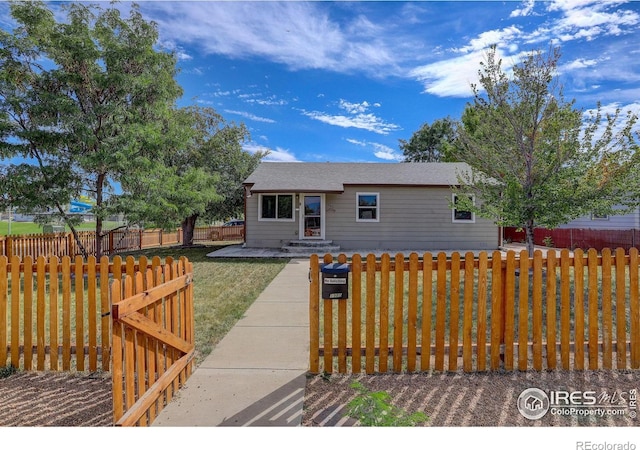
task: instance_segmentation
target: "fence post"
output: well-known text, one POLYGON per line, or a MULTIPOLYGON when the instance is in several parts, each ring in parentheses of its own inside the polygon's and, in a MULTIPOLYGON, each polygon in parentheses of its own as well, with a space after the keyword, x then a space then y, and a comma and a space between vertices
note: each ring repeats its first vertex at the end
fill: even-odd
POLYGON ((13 241, 12 237, 8 236, 7 237, 5 241, 5 255, 8 259, 9 261, 11 258, 13 253, 12 248, 13 250, 13 241))
POLYGON ((143 230, 141 229, 139 229, 139 249, 142 250, 143 246, 142 244, 143 240, 143 230))
POLYGON ((67 254, 68 256, 72 256, 74 255, 72 245, 73 247, 73 237, 72 233, 68 233, 67 236, 67 254))

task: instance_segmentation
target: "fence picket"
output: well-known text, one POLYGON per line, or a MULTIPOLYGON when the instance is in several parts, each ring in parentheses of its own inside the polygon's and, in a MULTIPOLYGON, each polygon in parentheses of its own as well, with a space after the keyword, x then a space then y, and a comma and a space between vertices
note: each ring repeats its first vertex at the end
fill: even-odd
POLYGON ((640 296, 638 276, 639 260, 638 249, 632 248, 629 252, 629 278, 630 284, 629 288, 630 294, 629 303, 630 315, 629 319, 630 323, 631 348, 630 355, 632 369, 640 368, 640 296))
POLYGON ((432 320, 432 305, 433 299, 432 290, 433 272, 432 274, 433 258, 432 253, 426 252, 423 256, 423 271, 422 275, 423 285, 422 323, 421 342, 421 370, 425 371, 430 369, 431 365, 431 348, 432 336, 431 332, 433 327, 432 320))
POLYGON ((5 365, 7 358, 8 331, 7 312, 8 274, 7 270, 8 266, 8 257, 0 255, 0 364, 5 365))
POLYGON ((389 316, 390 267, 390 255, 386 253, 381 256, 381 272, 380 295, 380 309, 379 332, 380 336, 379 341, 379 370, 383 373, 387 371, 388 363, 388 351, 389 347, 388 340, 389 316))
POLYGON ((482 371, 486 370, 486 350, 487 302, 488 258, 487 252, 480 252, 478 260, 478 286, 476 338, 477 342, 477 370, 482 371))
POLYGON ((404 257, 402 253, 397 253, 395 257, 395 268, 394 311, 393 355, 393 368, 395 372, 402 372, 403 348, 403 333, 404 319, 403 315, 404 289, 404 257))
POLYGON ((570 291, 571 284, 570 281, 570 253, 568 249, 562 249, 560 256, 560 297, 561 295, 560 306, 561 315, 560 324, 560 357, 562 368, 567 371, 570 367, 570 342, 571 320, 570 291))
POLYGON ((502 254, 497 251, 492 254, 492 270, 491 293, 491 337, 490 366, 493 371, 500 367, 501 359, 500 349, 503 336, 504 321, 503 323, 502 300, 503 287, 502 282, 502 254))
MULTIPOLYGON (((332 313, 333 305, 333 300, 323 299, 324 323, 323 321, 324 329, 324 371, 328 373, 333 373, 333 311, 332 313)), ((324 264, 329 264, 333 261, 333 257, 327 253, 323 259, 324 264)))
POLYGON ((459 318, 460 288, 460 254, 454 251, 451 256, 450 265, 450 296, 449 319, 449 358, 448 371, 457 371, 458 355, 459 318))
POLYGON ((584 350, 585 329, 584 290, 584 255, 582 249, 576 249, 574 252, 574 309, 575 323, 574 340, 575 344, 574 357, 574 364, 577 370, 584 370, 585 359, 584 350))
MULTIPOLYGON (((319 271, 319 259, 317 254, 311 255, 309 278, 310 283, 309 300, 310 344, 310 371, 314 373, 319 372, 319 346, 320 326, 319 317, 320 319, 319 271)), ((152 265, 156 262, 154 258, 152 265)))
POLYGON ((627 339, 626 313, 627 309, 625 304, 626 296, 626 264, 623 264, 625 257, 625 251, 621 248, 617 248, 615 255, 615 264, 616 282, 615 281, 616 294, 616 369, 627 369, 626 345, 627 339))
POLYGON ((23 325, 24 359, 24 364, 25 370, 32 370, 33 354, 33 270, 33 260, 30 256, 26 256, 23 260, 23 297, 24 313, 23 325))
POLYGON ((598 280, 598 257, 597 252, 593 249, 588 250, 588 320, 589 332, 588 336, 589 370, 597 370, 598 366, 598 342, 599 338, 598 331, 598 315, 599 303, 598 280))
POLYGON ((437 258, 437 272, 436 309, 436 320, 435 343, 435 369, 438 371, 444 371, 444 365, 446 321, 446 307, 447 289, 446 268, 447 262, 445 253, 440 252, 437 258))
POLYGON ((416 368, 417 344, 417 326, 418 304, 418 257, 417 253, 411 253, 409 260, 409 279, 408 304, 407 327, 407 370, 412 373, 416 368))
POLYGON ((520 252, 518 286, 519 291, 518 308, 518 370, 525 371, 528 366, 529 323, 529 298, 530 262, 528 253, 525 249, 520 252))
POLYGON ((37 371, 45 371, 46 349, 45 323, 46 311, 45 294, 46 272, 46 260, 44 256, 39 256, 37 259, 37 269, 36 267, 37 277, 36 283, 37 289, 37 329, 36 333, 37 351, 37 371))
POLYGON ((504 346, 504 364, 506 370, 513 370, 514 364, 515 316, 515 273, 516 261, 514 252, 508 252, 506 262, 506 272, 504 278, 503 308, 502 308, 504 320, 504 332, 503 336, 504 346))
POLYGON ((612 320, 612 297, 611 250, 607 248, 602 250, 602 310, 601 314, 602 320, 602 334, 603 356, 603 367, 606 369, 612 369, 612 343, 613 339, 612 320))
POLYGON ((464 266, 465 270, 464 275, 463 325, 463 370, 466 372, 471 372, 473 363, 472 359, 473 327, 473 321, 474 267, 474 254, 468 251, 465 255, 464 266))
POLYGON ((19 351, 20 337, 20 295, 21 291, 20 286, 20 258, 14 255, 11 260, 11 342, 16 344, 11 344, 11 363, 13 367, 19 367, 19 363, 20 355, 19 351))
POLYGON ((545 307, 546 315, 546 353, 547 367, 552 370, 556 368, 557 364, 556 341, 556 322, 557 294, 556 271, 556 254, 554 249, 547 252, 546 279, 546 303, 545 307))
POLYGON ((543 333, 542 292, 542 282, 543 278, 542 267, 543 267, 542 254, 540 250, 534 251, 533 268, 533 287, 532 314, 533 320, 532 325, 533 341, 532 345, 533 363, 534 370, 542 370, 542 337, 543 333))
POLYGON ((375 336, 376 314, 375 297, 376 275, 376 259, 374 254, 368 254, 366 261, 366 314, 365 331, 366 335, 365 346, 365 365, 367 374, 372 374, 375 370, 375 336))
MULTIPOLYGON (((352 371, 359 373, 361 370, 361 349, 362 345, 361 340, 362 304, 362 258, 360 254, 353 255, 351 272, 352 280, 352 297, 351 301, 352 315, 352 335, 351 339, 352 345, 352 371)), ((346 330, 347 320, 345 315, 345 335, 346 337, 346 330)), ((346 369, 346 355, 344 363, 346 369)), ((346 304, 345 300, 340 302, 346 304)), ((346 353, 346 342, 345 344, 345 355, 346 353)))

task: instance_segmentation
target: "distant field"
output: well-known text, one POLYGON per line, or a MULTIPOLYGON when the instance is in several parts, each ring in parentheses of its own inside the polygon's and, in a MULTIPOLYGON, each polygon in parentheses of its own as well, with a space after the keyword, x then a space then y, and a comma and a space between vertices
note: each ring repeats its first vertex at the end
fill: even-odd
MULTIPOLYGON (((31 222, 19 222, 11 221, 11 235, 34 234, 42 233, 42 225, 31 222)), ((95 223, 91 222, 86 222, 81 224, 76 228, 79 230, 95 230, 95 223)), ((8 221, 0 221, 0 235, 6 236, 8 233, 8 221)), ((103 227, 105 229, 112 229, 120 225, 116 222, 104 222, 103 227)), ((65 231, 71 231, 67 226, 65 231)))

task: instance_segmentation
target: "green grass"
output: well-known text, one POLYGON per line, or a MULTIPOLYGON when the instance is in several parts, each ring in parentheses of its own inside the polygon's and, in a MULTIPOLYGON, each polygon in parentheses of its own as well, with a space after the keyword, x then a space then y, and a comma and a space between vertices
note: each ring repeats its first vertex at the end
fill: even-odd
POLYGON ((158 249, 151 249, 140 252, 122 253, 123 258, 129 255, 136 257, 144 255, 148 257, 159 256, 164 259, 167 255, 176 258, 184 255, 194 264, 194 290, 196 350, 196 364, 200 363, 212 350, 215 346, 243 316, 248 308, 263 290, 284 267, 289 260, 283 259, 221 259, 207 258, 207 254, 221 247, 206 246, 189 248, 174 247, 158 249))
MULTIPOLYGON (((11 221, 11 235, 38 234, 43 232, 42 225, 31 222, 19 222, 11 221)), ((95 231, 95 222, 83 222, 76 227, 77 230, 82 231, 95 231)), ((8 221, 0 221, 0 235, 4 236, 8 235, 8 221)), ((108 230, 120 225, 116 222, 103 222, 103 229, 108 230)), ((70 229, 68 226, 64 228, 68 233, 70 229)))

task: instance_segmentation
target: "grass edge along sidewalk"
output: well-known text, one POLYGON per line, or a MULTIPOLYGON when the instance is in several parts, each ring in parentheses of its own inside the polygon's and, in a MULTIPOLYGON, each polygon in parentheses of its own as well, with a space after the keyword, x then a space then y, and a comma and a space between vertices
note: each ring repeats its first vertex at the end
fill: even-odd
POLYGON ((282 258, 266 258, 228 259, 210 258, 205 255, 221 247, 203 246, 185 247, 157 248, 120 254, 124 258, 130 255, 136 258, 144 255, 148 257, 159 256, 163 259, 168 256, 176 258, 185 255, 194 266, 194 305, 196 348, 196 367, 210 353, 215 346, 231 329, 261 293, 285 266, 289 260, 282 258))

